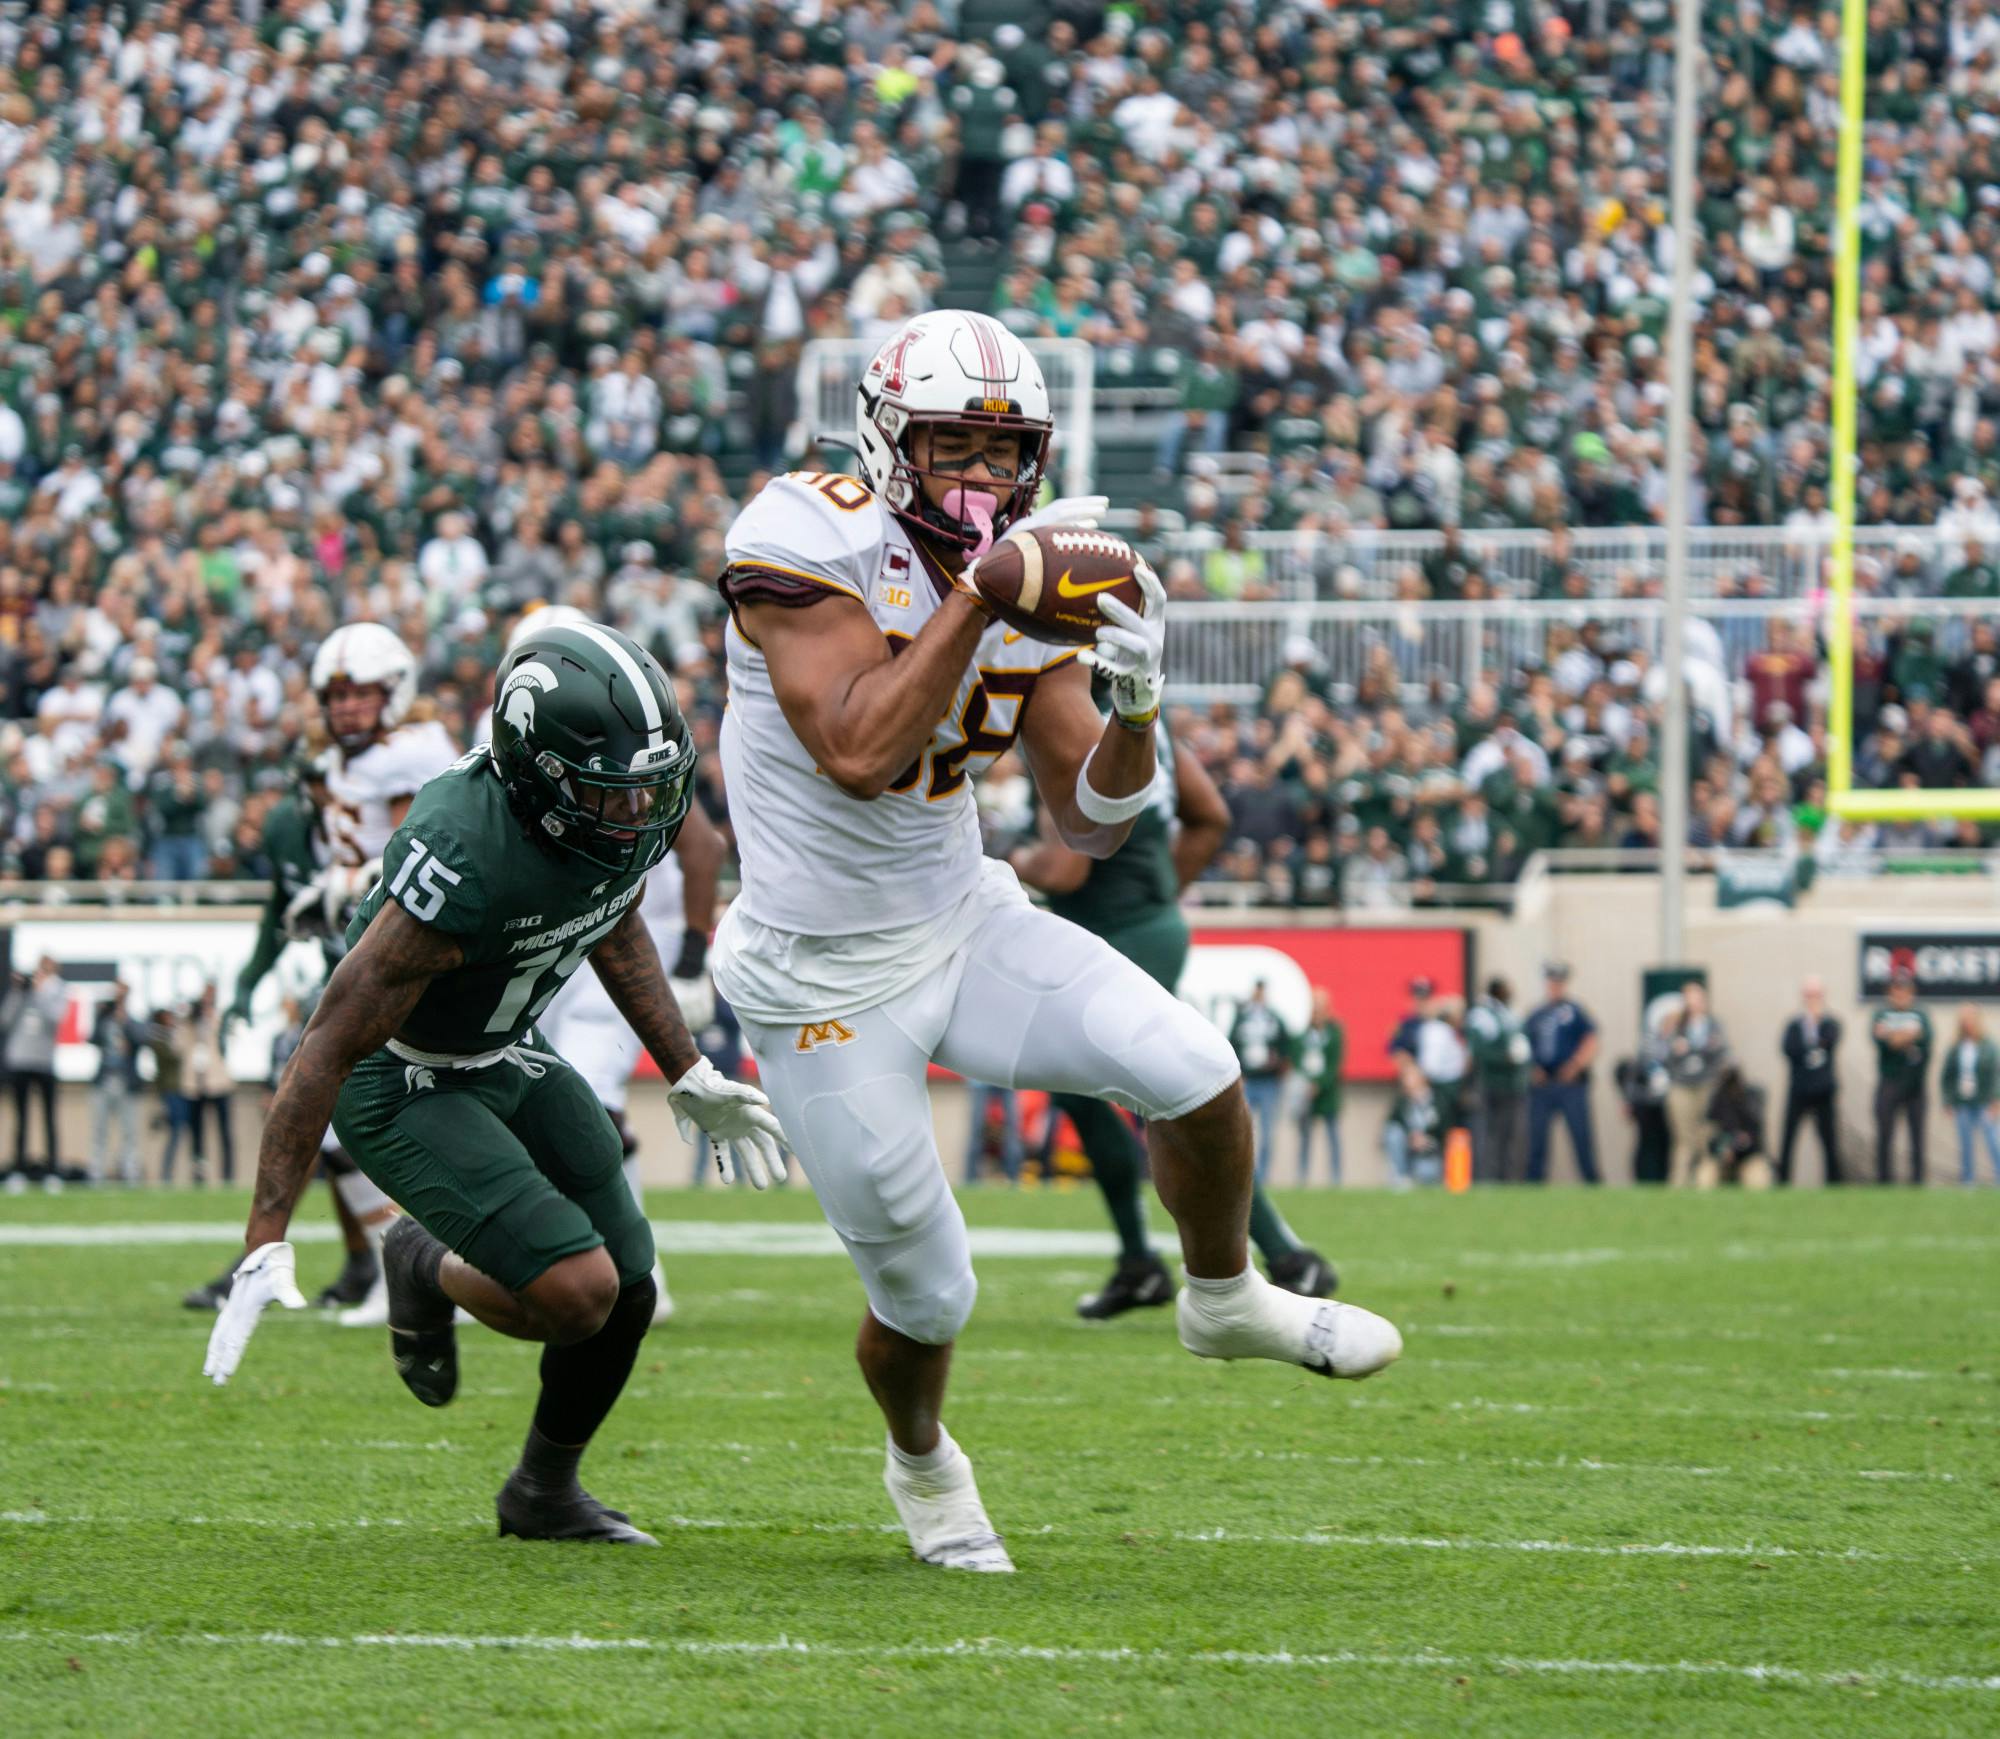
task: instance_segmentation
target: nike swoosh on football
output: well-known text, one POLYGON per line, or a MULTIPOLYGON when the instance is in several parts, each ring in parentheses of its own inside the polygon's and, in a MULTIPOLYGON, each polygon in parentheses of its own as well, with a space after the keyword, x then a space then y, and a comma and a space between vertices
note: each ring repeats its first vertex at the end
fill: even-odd
POLYGON ((1078 585, 1071 582, 1071 570, 1066 569, 1058 580, 1055 590, 1058 596, 1067 599, 1080 598, 1103 591, 1124 583, 1131 576, 1122 575, 1102 581, 1078 585))

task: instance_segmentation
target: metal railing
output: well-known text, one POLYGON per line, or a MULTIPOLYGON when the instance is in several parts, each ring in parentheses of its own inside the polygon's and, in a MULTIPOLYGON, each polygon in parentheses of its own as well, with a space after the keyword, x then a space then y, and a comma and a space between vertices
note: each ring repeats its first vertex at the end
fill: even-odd
POLYGON ((256 880, 133 881, 19 880, 0 882, 0 923, 20 907, 100 909, 108 915, 129 910, 148 917, 170 916, 200 908, 203 916, 214 915, 207 909, 222 906, 263 907, 270 894, 270 883, 256 880))
MULTIPOLYGON (((1443 533, 1352 529, 1344 531, 1252 531, 1243 545, 1262 565, 1262 582, 1284 599, 1391 599, 1400 581, 1445 545, 1443 533)), ((1692 527, 1689 578, 1693 597, 1712 597, 1751 584, 1768 597, 1806 598, 1824 586, 1832 533, 1784 527, 1692 527)), ((1593 597, 1657 590, 1665 565, 1665 530, 1656 526, 1573 530, 1567 560, 1589 578, 1593 597)), ((1922 590, 1935 592, 1959 558, 1959 546, 1932 528, 1875 525, 1856 528, 1857 589, 1866 592, 1887 586, 1898 558, 1906 549, 1917 557, 1922 590)), ((1549 533, 1533 530, 1465 531, 1459 545, 1502 596, 1518 600, 1535 598, 1554 543, 1549 533)), ((1215 526, 1199 524, 1165 539, 1167 558, 1186 558, 1199 569, 1223 541, 1215 526)))
MULTIPOLYGON (((1657 597, 1585 601, 1494 600, 1471 603, 1321 602, 1240 603, 1175 601, 1168 614, 1169 701, 1189 704, 1255 702, 1272 676, 1309 642, 1315 672, 1331 684, 1336 700, 1349 700, 1364 675, 1385 651, 1406 691, 1420 692, 1434 680, 1461 694, 1489 671, 1504 676, 1531 661, 1546 661, 1552 630, 1594 623, 1653 658, 1660 654, 1664 604, 1657 597)), ((1772 620, 1819 624, 1828 606, 1825 596, 1793 598, 1707 598, 1694 605, 1694 618, 1713 630, 1731 677, 1741 676, 1746 659, 1766 645, 1772 620)), ((1922 616, 1940 621, 1940 646, 1955 653, 1971 620, 2000 616, 1992 599, 1856 597, 1853 618, 1863 629, 1922 616)))

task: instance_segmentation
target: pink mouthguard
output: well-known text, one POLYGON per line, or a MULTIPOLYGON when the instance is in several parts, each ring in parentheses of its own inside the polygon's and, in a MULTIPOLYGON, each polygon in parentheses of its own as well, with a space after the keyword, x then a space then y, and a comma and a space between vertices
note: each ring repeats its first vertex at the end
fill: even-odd
POLYGON ((979 535, 977 543, 968 553, 971 560, 980 557, 992 546, 995 515, 999 504, 997 496, 987 491, 968 491, 961 487, 955 487, 947 492, 941 504, 943 512, 948 516, 971 524, 977 528, 979 535))

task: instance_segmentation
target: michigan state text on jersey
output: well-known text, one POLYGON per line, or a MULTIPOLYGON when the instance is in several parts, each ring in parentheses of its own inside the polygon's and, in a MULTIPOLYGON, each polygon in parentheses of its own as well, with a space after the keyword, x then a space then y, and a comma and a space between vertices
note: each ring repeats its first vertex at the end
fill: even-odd
POLYGON ((655 1544, 580 1487, 576 1472, 583 1450, 619 1394, 654 1311, 653 1240, 621 1173, 621 1144, 607 1114, 575 1071, 537 1043, 533 1023, 561 983, 587 960, 666 1074, 676 1115, 705 1131, 760 1181, 777 1162, 777 1124, 761 1093, 726 1081, 695 1050, 638 911, 645 875, 669 849, 688 806, 695 757, 669 681, 650 656, 614 630, 583 622, 529 636, 500 668, 490 748, 469 754, 419 792, 384 853, 381 878, 349 928, 350 950, 334 973, 271 1104, 243 1258, 210 1344, 206 1372, 221 1383, 235 1370, 264 1304, 300 1304, 286 1227, 328 1117, 360 1167, 406 1208, 383 1243, 392 1354, 405 1385, 429 1406, 446 1405, 457 1391, 456 1307, 503 1334, 544 1343, 540 1395, 519 1464, 496 1499, 502 1535, 655 1544))
POLYGON ((978 594, 978 557, 1009 529, 1040 523, 1095 524, 1098 498, 1031 511, 1055 434, 1041 371, 1018 339, 990 317, 946 310, 917 317, 892 336, 862 374, 855 427, 863 477, 802 473, 771 482, 730 528, 721 587, 733 613, 726 637, 731 699, 721 743, 744 886, 718 932, 714 968, 822 1207, 859 1269, 868 1302, 856 1351, 889 1428, 886 1482, 918 1558, 950 1568, 1008 1571, 1013 1565, 981 1503, 969 1463, 940 1422, 950 1351, 977 1293, 962 1221, 936 1154, 924 1073, 933 1060, 975 1079, 1104 1097, 1147 1116, 1159 1192, 1179 1224, 1190 1282, 1179 1307, 1183 1343, 1204 1356, 1282 1358, 1328 1374, 1367 1375, 1401 1350, 1393 1327, 1367 1312, 1277 1292, 1249 1267, 1243 1228, 1252 1177, 1248 1125, 1234 1054, 1211 1025, 1095 936, 1029 904, 1008 866, 982 858, 969 779, 1018 739, 1064 843, 1094 858, 1115 853, 1150 798, 1165 635, 1165 593, 1148 567, 1135 568, 1145 610, 1100 595, 1097 641, 1076 657, 1024 638, 990 618, 978 594), (1114 715, 1107 724, 1092 704, 1085 666, 1107 679, 1114 715))

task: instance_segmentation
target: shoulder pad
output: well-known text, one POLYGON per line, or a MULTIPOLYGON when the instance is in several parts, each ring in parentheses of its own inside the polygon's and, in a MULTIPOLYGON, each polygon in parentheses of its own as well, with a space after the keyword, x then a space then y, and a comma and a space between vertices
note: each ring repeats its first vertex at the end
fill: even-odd
POLYGON ((350 780, 366 786, 370 795, 385 799, 411 795, 451 766, 460 754, 445 728, 434 720, 401 725, 366 753, 351 760, 345 771, 350 780))
POLYGON ((399 903, 412 918, 452 935, 472 935, 483 927, 485 900, 474 856, 450 826, 449 818, 434 812, 420 820, 414 812, 397 831, 383 854, 380 887, 385 899, 399 903))
POLYGON ((727 534, 723 594, 731 602, 753 598, 804 604, 831 590, 867 603, 886 530, 886 510, 861 479, 839 473, 790 472, 773 479, 739 515, 727 534))

